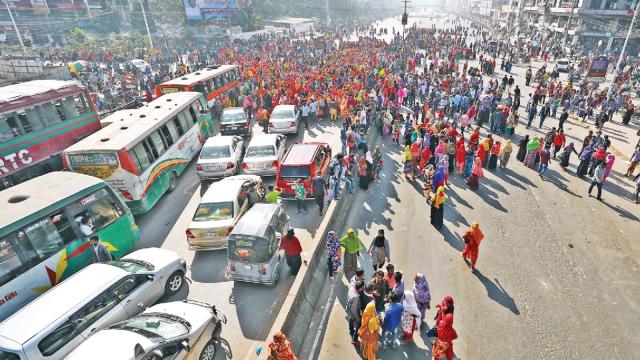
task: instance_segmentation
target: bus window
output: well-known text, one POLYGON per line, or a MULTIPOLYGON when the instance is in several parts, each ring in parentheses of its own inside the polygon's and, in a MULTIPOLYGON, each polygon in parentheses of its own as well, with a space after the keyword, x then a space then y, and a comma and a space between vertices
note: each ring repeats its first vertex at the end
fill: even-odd
POLYGON ((166 143, 168 147, 172 146, 174 142, 174 139, 168 127, 168 126, 173 124, 170 123, 170 122, 160 127, 160 133, 161 133, 165 143, 166 143))
POLYGON ((240 79, 240 75, 239 68, 235 68, 234 71, 234 80, 236 81, 240 79))
POLYGON ((67 212, 73 214, 73 218, 77 221, 88 215, 93 221, 92 233, 96 233, 109 225, 119 218, 124 215, 124 212, 113 194, 107 188, 103 188, 87 196, 82 200, 67 206, 67 212))
POLYGON ((43 218, 26 227, 18 233, 19 237, 25 235, 33 247, 37 256, 40 261, 45 259, 61 250, 64 246, 64 243, 57 230, 49 218, 43 218))
POLYGON ((63 242, 67 244, 75 240, 77 236, 75 232, 71 226, 69 220, 63 211, 60 210, 50 215, 50 219, 56 228, 63 242))
POLYGON ((88 112, 90 107, 88 105, 86 99, 83 94, 80 94, 74 97, 75 106, 79 114, 83 114, 88 112))
POLYGON ((205 92, 205 90, 202 83, 198 83, 194 86, 193 87, 193 91, 199 92, 204 94, 205 92))
POLYGON ((138 160, 138 173, 141 174, 150 166, 154 159, 151 153, 146 145, 144 141, 134 146, 131 152, 135 155, 138 160))
POLYGON ((15 112, 7 117, 0 118, 0 142, 8 141, 8 140, 19 137, 19 136, 23 135, 23 131, 19 126, 17 122, 15 116, 15 112))
POLYGON ((214 83, 214 87, 216 90, 222 87, 221 85, 221 81, 218 77, 214 77, 216 78, 213 78, 214 83))
POLYGON ((185 134, 185 130, 177 117, 172 118, 172 122, 175 126, 180 137, 185 134))
POLYGON ((0 238, 0 285, 3 285, 25 271, 26 269, 9 239, 13 234, 0 238))
POLYGON ((196 112, 193 106, 189 106, 188 109, 191 117, 194 121, 194 123, 197 123, 198 116, 197 118, 196 112))
POLYGON ((44 128, 44 125, 36 108, 27 108, 18 113, 18 118, 23 129, 25 133, 30 133, 38 130, 44 128))
POLYGON ((188 118, 191 117, 187 114, 186 110, 184 110, 180 112, 179 111, 178 116, 179 120, 183 128, 187 130, 191 129, 193 121, 188 118))
POLYGON ((67 119, 71 119, 76 117, 80 115, 77 108, 76 107, 75 101, 73 97, 67 97, 62 100, 62 108, 65 114, 67 119))
POLYGON ((226 78, 225 78, 223 73, 216 78, 218 81, 219 86, 220 88, 224 87, 227 83, 226 78))
POLYGON ((42 119, 44 119, 49 126, 53 125, 60 122, 61 120, 60 116, 54 105, 51 103, 46 103, 38 106, 40 115, 42 119))
POLYGON ((60 99, 52 101, 52 104, 54 107, 57 113, 60 120, 62 121, 66 120, 65 114, 62 105, 62 100, 60 99))
POLYGON ((164 154, 166 150, 166 147, 164 142, 159 132, 155 131, 149 135, 148 140, 151 146, 152 146, 152 150, 155 150, 154 155, 158 158, 164 154))

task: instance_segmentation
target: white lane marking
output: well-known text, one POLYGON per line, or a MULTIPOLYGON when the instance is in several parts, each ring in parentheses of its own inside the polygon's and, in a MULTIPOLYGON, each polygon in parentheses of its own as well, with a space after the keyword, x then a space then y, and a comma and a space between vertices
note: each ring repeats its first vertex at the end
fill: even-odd
POLYGON ((318 346, 320 337, 321 337, 324 325, 332 303, 335 301, 334 297, 335 289, 335 285, 338 280, 338 275, 334 274, 335 279, 331 286, 330 291, 329 297, 326 303, 318 329, 310 352, 311 356, 315 354, 318 346))

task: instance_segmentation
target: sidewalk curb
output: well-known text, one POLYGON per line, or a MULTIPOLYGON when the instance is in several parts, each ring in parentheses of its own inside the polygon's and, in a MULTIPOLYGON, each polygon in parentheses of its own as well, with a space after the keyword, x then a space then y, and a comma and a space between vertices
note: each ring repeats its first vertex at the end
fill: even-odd
MULTIPOLYGON (((314 335, 309 333, 309 328, 314 316, 319 298, 324 285, 328 278, 325 259, 326 255, 325 239, 328 231, 343 228, 354 199, 358 192, 356 187, 353 194, 343 193, 339 201, 333 201, 328 208, 327 212, 316 232, 310 248, 306 249, 308 256, 302 258, 308 265, 302 267, 290 289, 268 334, 262 351, 258 359, 267 360, 270 351, 266 346, 271 340, 274 334, 281 330, 291 342, 295 354, 299 353, 307 336, 314 335)), ((372 126, 367 138, 367 143, 370 149, 379 137, 376 126, 372 126)))

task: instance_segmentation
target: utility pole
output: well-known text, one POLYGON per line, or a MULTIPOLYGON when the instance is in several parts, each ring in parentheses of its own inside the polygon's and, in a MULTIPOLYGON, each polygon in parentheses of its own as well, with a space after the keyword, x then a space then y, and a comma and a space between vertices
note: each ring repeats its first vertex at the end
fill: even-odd
POLYGON ((146 13, 142 0, 139 0, 139 3, 141 7, 147 33, 150 44, 151 51, 152 50, 154 49, 153 44, 153 43, 149 27, 146 15, 146 13))
POLYGON ((412 2, 408 0, 402 0, 400 1, 404 3, 404 12, 402 16, 402 20, 401 20, 403 28, 402 41, 402 48, 401 55, 403 64, 404 66, 405 52, 405 37, 406 25, 408 24, 407 3, 412 2))
POLYGON ((620 69, 620 68, 625 51, 634 26, 637 15, 639 11, 640 5, 640 1, 637 1, 636 4, 631 22, 629 28, 627 32, 626 37, 617 62, 616 67, 616 71, 620 72, 623 69, 620 69))
POLYGON ((24 50, 26 50, 25 44, 24 43, 20 32, 16 23, 12 12, 8 3, 8 0, 4 0, 5 4, 11 20, 15 30, 20 43, 24 50))
POLYGON ((327 27, 329 27, 331 23, 329 7, 329 0, 325 0, 325 7, 326 19, 327 27))
POLYGON ((578 3, 578 0, 575 0, 571 8, 571 12, 570 13, 569 18, 565 26, 562 45, 563 51, 566 46, 567 38, 568 34, 568 30, 571 23, 572 22, 573 14, 578 3))

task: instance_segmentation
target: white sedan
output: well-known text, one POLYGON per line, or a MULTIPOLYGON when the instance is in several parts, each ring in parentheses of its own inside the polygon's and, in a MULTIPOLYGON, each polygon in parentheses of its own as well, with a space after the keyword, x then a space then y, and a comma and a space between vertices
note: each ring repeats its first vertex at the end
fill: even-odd
POLYGON ((215 136, 207 139, 203 146, 199 157, 197 161, 196 172, 202 181, 217 179, 236 174, 239 172, 239 166, 241 162, 243 151, 243 139, 239 136, 215 136))
POLYGON ((216 346, 216 340, 221 333, 222 323, 226 323, 226 316, 214 306, 201 302, 189 300, 184 300, 155 305, 137 316, 113 325, 96 333, 74 350, 66 359, 71 360, 150 360, 161 359, 184 360, 212 360, 215 354, 216 346))
POLYGON ((245 174, 251 174, 269 176, 275 176, 279 164, 286 150, 286 135, 264 134, 254 136, 251 140, 245 152, 242 166, 245 174))

